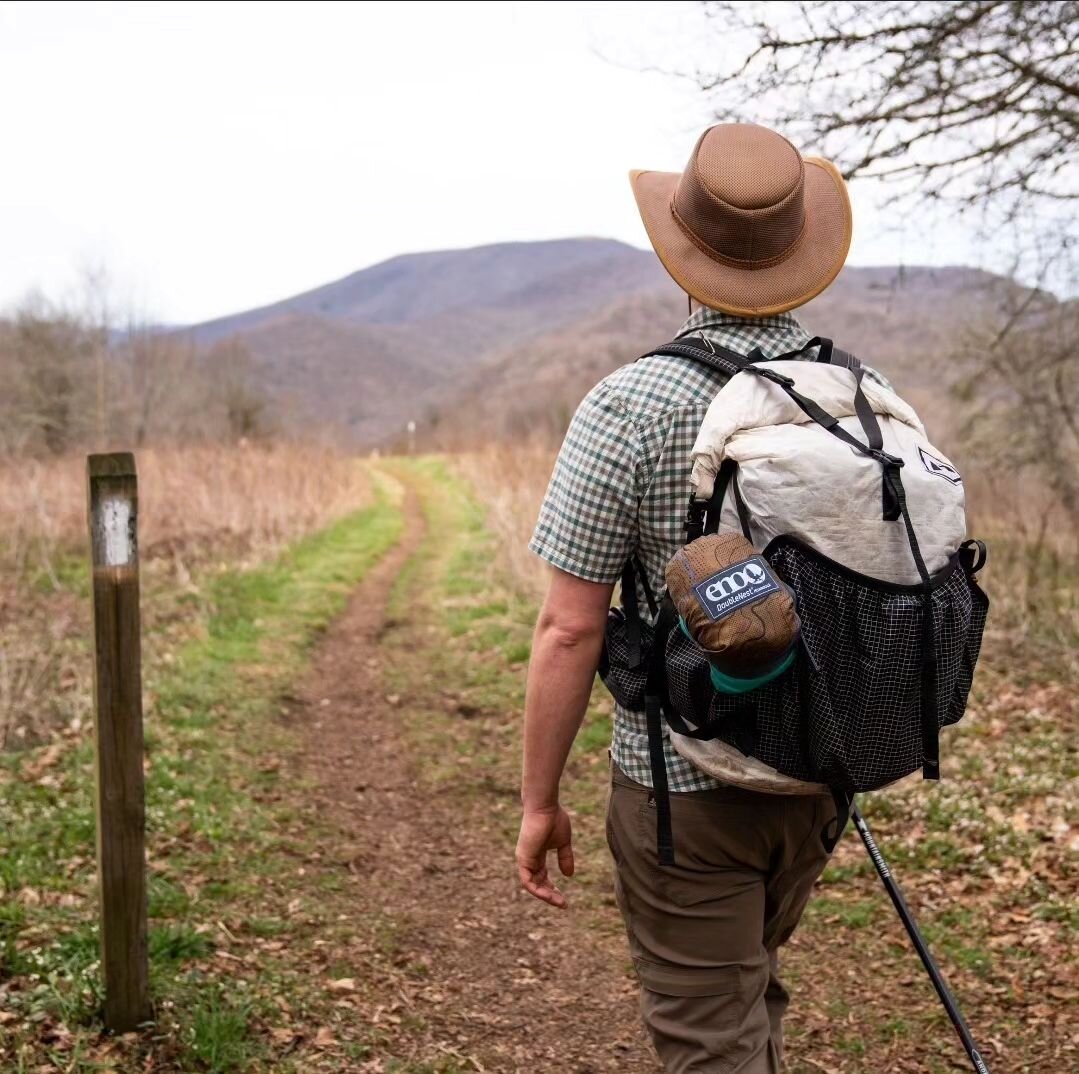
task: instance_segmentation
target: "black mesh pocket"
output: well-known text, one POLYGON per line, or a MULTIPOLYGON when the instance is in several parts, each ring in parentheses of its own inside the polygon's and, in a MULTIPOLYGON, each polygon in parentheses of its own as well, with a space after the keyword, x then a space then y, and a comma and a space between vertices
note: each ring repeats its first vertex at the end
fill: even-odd
POLYGON ((627 709, 635 711, 643 711, 645 707, 645 693, 648 665, 653 646, 653 630, 650 624, 642 620, 640 624, 640 658, 635 664, 632 658, 625 614, 619 609, 612 609, 608 615, 604 649, 599 669, 600 677, 618 704, 627 709))
MULTIPOLYGON (((666 653, 670 699, 680 715, 788 775, 855 791, 870 790, 917 770, 923 763, 921 715, 923 663, 922 624, 924 595, 920 586, 895 585, 858 575, 793 538, 781 536, 770 544, 764 555, 796 593, 802 625, 802 644, 795 666, 786 674, 748 695, 726 695, 712 689, 708 664, 695 644, 679 630, 671 632, 666 653)), ((938 727, 957 722, 965 710, 988 608, 988 599, 960 563, 958 555, 934 578, 931 599, 935 643, 931 651, 938 727)))

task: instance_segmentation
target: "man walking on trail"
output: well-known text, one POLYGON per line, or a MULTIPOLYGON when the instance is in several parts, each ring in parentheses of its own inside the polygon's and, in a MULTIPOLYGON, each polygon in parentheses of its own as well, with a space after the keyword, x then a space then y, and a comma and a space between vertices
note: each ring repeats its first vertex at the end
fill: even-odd
MULTIPOLYGON (((712 778, 663 740, 678 864, 660 867, 645 714, 615 706, 606 832, 615 868, 616 891, 641 987, 641 1012, 667 1071, 778 1074, 782 1060, 781 1021, 789 998, 778 976, 777 950, 791 936, 828 855, 820 833, 836 820, 836 808, 826 787, 789 778, 724 744, 711 742, 724 778, 712 778)), ((559 779, 590 697, 615 584, 630 556, 638 557, 654 594, 663 591, 665 565, 686 541, 683 526, 693 443, 709 405, 726 380, 721 372, 679 356, 655 356, 620 368, 584 398, 565 437, 530 547, 554 568, 535 634, 526 700, 521 831, 515 854, 521 885, 534 896, 558 907, 566 905, 545 864, 553 851, 563 876, 574 872, 570 819, 559 799, 559 779)), ((685 173, 633 172, 630 181, 653 247, 671 276, 690 297, 691 314, 678 335, 696 335, 744 355, 757 348, 766 359, 803 347, 810 337, 791 313, 831 284, 845 261, 851 234, 850 207, 843 180, 829 162, 803 157, 780 135, 759 126, 730 124, 712 127, 699 139, 685 173)))

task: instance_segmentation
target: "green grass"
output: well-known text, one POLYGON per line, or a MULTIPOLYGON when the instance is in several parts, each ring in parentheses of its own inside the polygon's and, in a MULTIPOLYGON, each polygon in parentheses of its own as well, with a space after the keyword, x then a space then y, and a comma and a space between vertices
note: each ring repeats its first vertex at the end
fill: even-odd
POLYGON ((208 1074, 226 1074, 243 1068, 252 1057, 249 1028, 252 1014, 250 1006, 245 1001, 227 998, 220 989, 212 988, 196 1000, 190 1014, 189 1028, 184 1042, 187 1054, 208 1074))
MULTIPOLYGON (((385 480, 375 504, 290 547, 272 563, 250 571, 226 570, 203 583, 203 615, 192 637, 146 680, 149 948, 156 1025, 131 1047, 133 1057, 152 1052, 155 1068, 221 1074, 243 1071, 266 1055, 265 1039, 253 1029, 265 1005, 292 994, 302 997, 308 981, 280 955, 262 954, 250 980, 238 942, 264 948, 271 938, 297 925, 252 912, 245 926, 246 907, 288 903, 287 882, 297 871, 286 851, 293 832, 316 833, 317 821, 282 795, 279 757, 290 752, 292 732, 279 721, 279 698, 301 671, 311 645, 340 610, 357 582, 397 539, 403 522, 385 480)), ((75 1042, 64 1050, 64 1070, 77 1074, 104 1069, 97 1059, 101 1002, 95 896, 91 742, 68 740, 45 780, 22 780, 19 769, 39 754, 0 756, 0 982, 13 985, 3 1000, 20 1020, 0 1026, 0 1068, 37 1070, 50 1054, 49 1034, 59 1025, 75 1042)), ((333 877, 294 881, 304 908, 317 902, 319 886, 333 877)), ((84 581, 73 565, 69 579, 78 587, 84 581)))

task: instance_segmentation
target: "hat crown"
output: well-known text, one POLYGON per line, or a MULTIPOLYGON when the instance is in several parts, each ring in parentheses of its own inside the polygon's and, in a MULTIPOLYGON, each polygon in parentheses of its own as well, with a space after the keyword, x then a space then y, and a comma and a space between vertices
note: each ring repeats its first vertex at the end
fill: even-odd
POLYGON ((689 238, 706 253, 722 262, 733 262, 742 267, 764 267, 779 263, 794 250, 805 223, 805 167, 800 153, 777 132, 752 124, 720 124, 707 129, 698 141, 675 190, 671 207, 676 221, 689 238))

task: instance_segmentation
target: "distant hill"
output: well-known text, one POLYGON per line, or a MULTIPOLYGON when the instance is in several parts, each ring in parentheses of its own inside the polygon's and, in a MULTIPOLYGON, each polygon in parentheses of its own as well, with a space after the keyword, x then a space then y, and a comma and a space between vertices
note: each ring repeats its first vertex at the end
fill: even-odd
MULTIPOLYGON (((1002 286, 1011 286, 1004 278, 968 268, 847 267, 824 294, 794 313, 810 333, 828 337, 882 371, 916 407, 931 429, 950 426, 953 407, 949 392, 954 372, 947 364, 960 332, 981 319, 997 304, 1002 286)), ((539 428, 560 433, 584 393, 609 372, 675 335, 687 315, 685 295, 665 289, 621 298, 576 323, 519 345, 499 348, 482 359, 459 386, 455 398, 434 415, 437 439, 450 444, 470 438, 477 427, 501 437, 539 428), (462 412, 468 415, 467 426, 454 418, 462 412)))
POLYGON ((257 377, 275 401, 282 403, 292 422, 340 429, 355 443, 375 443, 439 405, 441 399, 456 392, 457 380, 489 351, 515 345, 560 328, 613 301, 673 287, 653 255, 612 240, 584 238, 532 243, 518 243, 401 256, 283 301, 179 330, 203 347, 227 338, 241 338, 253 352, 257 377))
MULTIPOLYGON (((581 238, 404 255, 271 305, 178 330, 203 348, 225 339, 241 339, 252 353, 254 376, 287 425, 333 433, 355 447, 391 441, 414 419, 425 442, 456 441, 546 428, 559 431, 586 390, 608 372, 674 334, 686 315, 685 299, 651 253, 608 239, 581 238)), ((830 336, 885 372, 919 407, 945 415, 948 369, 940 363, 961 325, 978 319, 995 303, 994 290, 1009 283, 1001 278, 967 268, 847 268, 828 291, 797 314, 812 332, 830 336)))

